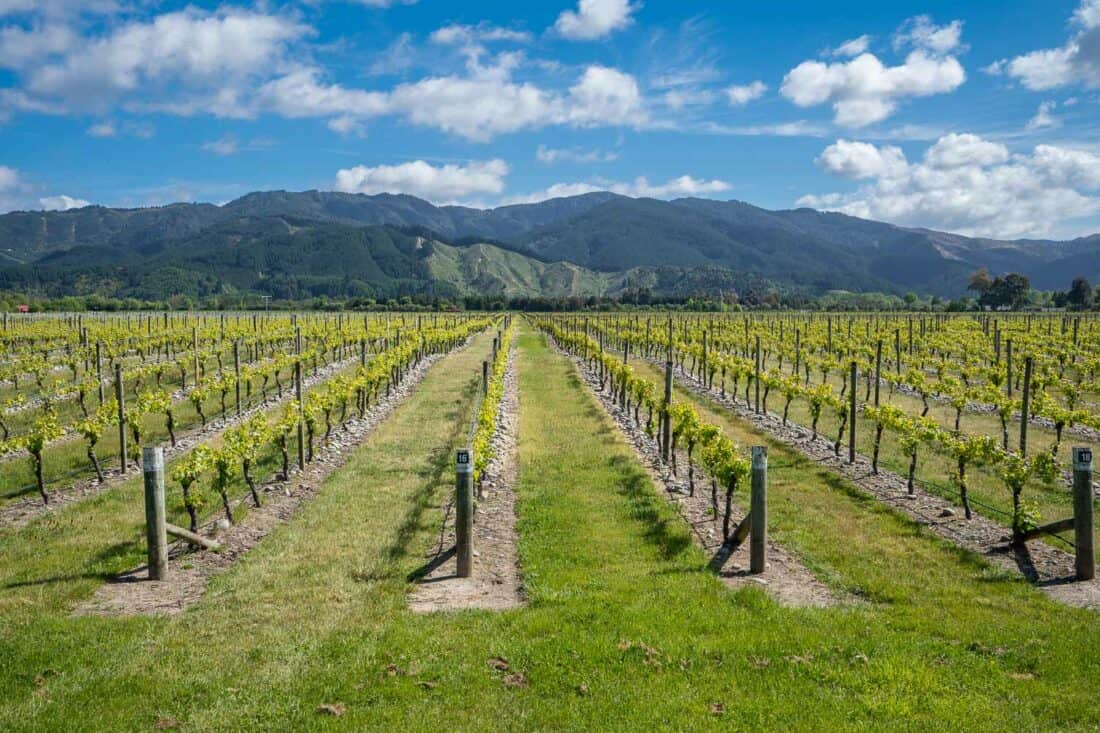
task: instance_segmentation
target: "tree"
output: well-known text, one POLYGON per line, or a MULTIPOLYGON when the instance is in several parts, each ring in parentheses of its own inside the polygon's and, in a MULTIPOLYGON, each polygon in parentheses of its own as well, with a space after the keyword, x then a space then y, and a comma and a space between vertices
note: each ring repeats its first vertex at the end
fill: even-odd
POLYGON ((988 270, 984 267, 977 270, 970 275, 969 281, 967 289, 976 292, 980 295, 984 294, 989 290, 993 283, 993 281, 988 270))
POLYGON ((996 277, 988 288, 980 296, 979 303, 984 306, 988 306, 995 309, 1002 308, 1017 309, 1026 303, 1031 284, 1027 277, 1016 273, 1011 273, 1001 277, 996 277))
POLYGON ((1075 309, 1081 310, 1089 308, 1092 304, 1094 295, 1092 286, 1085 277, 1079 276, 1074 279, 1069 290, 1066 295, 1066 300, 1069 306, 1075 309))

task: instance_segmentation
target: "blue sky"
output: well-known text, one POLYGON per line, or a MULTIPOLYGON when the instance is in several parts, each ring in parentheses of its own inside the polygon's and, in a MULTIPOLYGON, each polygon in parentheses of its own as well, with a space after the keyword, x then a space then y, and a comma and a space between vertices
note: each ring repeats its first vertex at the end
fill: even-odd
POLYGON ((790 3, 603 0, 526 2, 335 0, 175 3, 150 0, 0 0, 0 210, 54 208, 78 205, 140 206, 182 201, 222 202, 261 189, 407 192, 439 202, 489 206, 601 189, 665 198, 690 195, 742 200, 772 209, 806 205, 909 225, 998 237, 1070 237, 1100 230, 1100 0, 1040 2, 790 3))

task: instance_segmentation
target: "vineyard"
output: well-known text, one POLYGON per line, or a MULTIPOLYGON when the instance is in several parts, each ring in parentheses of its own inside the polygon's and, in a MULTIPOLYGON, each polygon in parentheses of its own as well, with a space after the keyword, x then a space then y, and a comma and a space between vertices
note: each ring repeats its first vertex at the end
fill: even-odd
POLYGON ((0 723, 3 730, 473 729, 741 729, 1094 730, 1099 726, 1100 638, 1093 454, 1100 446, 1100 318, 1067 314, 639 313, 173 313, 4 315, 0 339, 0 723))

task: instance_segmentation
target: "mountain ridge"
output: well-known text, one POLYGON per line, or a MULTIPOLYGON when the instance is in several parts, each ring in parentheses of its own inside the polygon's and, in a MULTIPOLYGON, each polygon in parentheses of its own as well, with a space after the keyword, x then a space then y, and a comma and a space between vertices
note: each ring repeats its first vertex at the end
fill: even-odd
MULTIPOLYGON (((252 192, 225 204, 180 203, 157 207, 121 209, 93 206, 57 212, 13 212, 0 216, 0 286, 33 283, 58 293, 73 293, 73 280, 120 269, 147 279, 156 268, 186 271, 180 288, 220 279, 236 288, 264 291, 271 284, 265 272, 276 270, 291 278, 297 276, 285 268, 298 261, 292 245, 326 248, 316 237, 350 245, 352 256, 364 255, 385 239, 416 234, 446 247, 491 246, 496 287, 536 287, 548 269, 534 265, 573 265, 585 283, 606 293, 629 287, 626 282, 647 282, 663 288, 676 283, 653 273, 671 272, 704 289, 718 282, 723 287, 749 282, 815 294, 834 289, 957 296, 964 291, 968 274, 981 266, 997 273, 1017 271, 1030 277, 1038 288, 1065 288, 1074 275, 1100 279, 1100 233, 1069 240, 996 240, 895 225, 805 208, 767 210, 742 201, 683 198, 667 201, 600 192, 486 209, 436 205, 407 194, 354 194, 313 190, 252 192), (232 267, 219 272, 243 245, 254 263, 264 260, 267 268, 246 276, 232 267), (509 268, 531 275, 518 278, 505 275, 509 268), (367 243, 357 232, 372 229, 367 243)), ((450 283, 405 251, 390 257, 412 258, 394 273, 363 263, 364 273, 347 269, 339 251, 329 248, 331 271, 303 273, 305 288, 327 290, 309 278, 359 280, 384 293, 441 289, 460 292, 470 284, 463 278, 450 283)), ((547 294, 540 285, 532 295, 547 294)))

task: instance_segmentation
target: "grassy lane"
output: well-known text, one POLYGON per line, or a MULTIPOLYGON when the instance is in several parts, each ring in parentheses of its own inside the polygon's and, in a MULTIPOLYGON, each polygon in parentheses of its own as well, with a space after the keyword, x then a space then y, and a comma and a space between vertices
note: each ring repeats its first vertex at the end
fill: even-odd
POLYGON ((683 524, 655 489, 610 421, 578 382, 571 366, 525 326, 519 340, 520 389, 519 504, 520 549, 530 606, 500 614, 476 611, 417 617, 406 610, 407 579, 438 532, 439 513, 429 507, 451 484, 450 450, 463 438, 470 395, 487 343, 448 358, 432 371, 414 394, 302 511, 213 584, 202 604, 173 620, 70 619, 63 614, 9 609, 0 619, 0 729, 149 729, 159 717, 175 718, 184 730, 298 730, 316 728, 435 730, 837 729, 897 727, 928 730, 1091 729, 1100 722, 1094 699, 1100 653, 1094 615, 1057 608, 1025 585, 1006 578, 919 532, 913 525, 839 488, 827 474, 773 446, 771 469, 775 530, 836 583, 869 599, 860 605, 825 610, 780 608, 754 588, 730 593, 706 569, 683 524), (339 718, 314 712, 322 702, 347 706, 339 718), (488 658, 506 657, 509 671, 491 669, 488 658))

